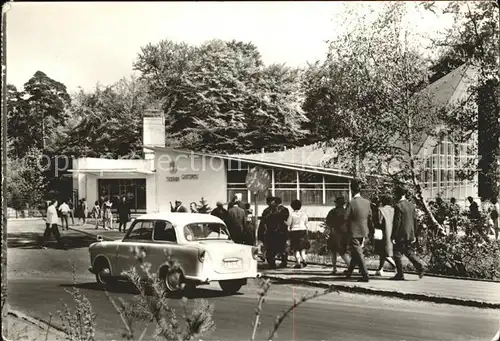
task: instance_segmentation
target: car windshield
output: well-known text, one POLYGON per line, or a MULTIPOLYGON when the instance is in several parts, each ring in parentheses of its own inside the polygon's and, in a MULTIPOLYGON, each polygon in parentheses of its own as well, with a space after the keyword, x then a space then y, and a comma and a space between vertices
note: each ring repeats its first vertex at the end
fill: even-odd
POLYGON ((190 241, 203 240, 226 240, 230 239, 229 233, 226 226, 222 224, 218 223, 192 223, 184 227, 184 233, 186 240, 190 241))

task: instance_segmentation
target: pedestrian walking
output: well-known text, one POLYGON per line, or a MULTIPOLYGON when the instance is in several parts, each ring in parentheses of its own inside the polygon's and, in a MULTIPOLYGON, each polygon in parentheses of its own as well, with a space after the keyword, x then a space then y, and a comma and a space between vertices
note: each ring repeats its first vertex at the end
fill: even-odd
POLYGON ((302 204, 300 200, 292 200, 291 205, 292 211, 289 216, 286 223, 287 223, 289 233, 291 249, 295 256, 296 262, 295 268, 307 267, 307 261, 306 250, 310 248, 308 237, 308 229, 307 225, 308 221, 308 216, 302 209, 302 204))
POLYGON ((327 241, 327 246, 332 256, 332 274, 337 274, 337 255, 340 255, 348 268, 350 264, 350 261, 347 250, 349 239, 345 217, 346 213, 344 197, 338 197, 335 201, 335 208, 331 209, 327 215, 326 220, 326 224, 330 231, 329 237, 327 241))
POLYGON ((350 237, 351 261, 345 278, 350 278, 355 267, 358 266, 362 275, 360 282, 369 282, 369 277, 363 254, 363 245, 365 239, 373 229, 372 222, 372 214, 370 201, 362 197, 360 193, 361 186, 358 181, 352 181, 351 186, 351 190, 354 195, 347 208, 346 213, 346 218, 349 236, 350 237))
MULTIPOLYGON (((476 226, 480 218, 480 215, 479 206, 470 195, 467 199, 469 202, 469 211, 468 216, 470 221, 476 226)), ((470 235, 472 234, 472 230, 469 226, 466 230, 466 235, 470 235)))
POLYGON ((245 241, 244 236, 244 232, 246 221, 246 215, 244 209, 240 208, 236 203, 228 211, 229 220, 229 224, 228 228, 232 238, 235 243, 244 244, 245 241))
POLYGON ((402 256, 405 255, 410 261, 418 272, 420 278, 422 278, 424 274, 424 267, 422 262, 416 255, 413 248, 414 243, 416 240, 417 219, 415 206, 406 199, 406 190, 399 186, 396 189, 396 200, 399 200, 395 206, 393 228, 391 237, 394 244, 394 258, 397 272, 395 276, 390 279, 395 280, 404 280, 404 275, 402 261, 402 256))
POLYGON ((229 220, 228 211, 225 209, 222 201, 217 201, 216 206, 211 212, 211 215, 215 216, 222 220, 226 225, 226 227, 229 223, 229 220))
POLYGON ((456 202, 456 200, 453 196, 450 200, 450 203, 448 216, 450 233, 457 234, 458 232, 458 223, 460 212, 460 207, 456 202))
POLYGON ((496 197, 492 197, 490 201, 491 202, 491 206, 489 214, 490 223, 492 227, 495 236, 495 240, 498 240, 500 232, 499 219, 500 205, 497 198, 496 197))
POLYGON ((111 229, 112 229, 112 217, 113 219, 111 208, 112 208, 112 204, 109 198, 109 196, 104 203, 102 208, 103 222, 104 230, 111 229))
POLYGON ((101 216, 101 207, 99 203, 99 201, 95 201, 94 207, 92 208, 91 215, 95 220, 95 229, 98 229, 99 220, 101 216))
POLYGON ((254 217, 253 212, 249 203, 245 203, 244 205, 245 215, 246 217, 244 234, 245 242, 245 244, 250 245, 254 245, 255 243, 255 232, 254 217))
POLYGON ((46 228, 43 235, 41 243, 41 247, 46 249, 45 243, 52 233, 56 239, 57 243, 60 247, 66 248, 61 239, 60 234, 58 227, 58 219, 59 221, 57 210, 56 208, 58 203, 57 200, 49 201, 49 206, 47 207, 46 216, 46 228))
POLYGON ((120 233, 121 232, 123 226, 123 232, 126 232, 127 224, 128 221, 130 221, 130 216, 131 212, 129 204, 126 202, 126 198, 127 197, 123 196, 117 210, 118 212, 119 225, 118 229, 120 233))
POLYGON ((83 223, 84 226, 86 224, 86 220, 88 216, 88 205, 86 201, 86 198, 82 198, 81 203, 81 211, 83 223))
POLYGON ((68 201, 68 206, 70 210, 69 213, 69 217, 71 217, 72 225, 75 225, 74 218, 75 209, 73 201, 70 197, 68 201))
POLYGON ((287 267, 288 253, 286 249, 288 228, 285 222, 288 220, 289 212, 281 203, 281 199, 277 197, 271 197, 269 200, 269 207, 265 209, 262 215, 261 227, 259 229, 259 233, 264 241, 264 246, 266 250, 266 257, 270 268, 275 269, 276 265, 275 259, 278 255, 281 260, 280 267, 287 267))
POLYGON ((245 203, 243 202, 242 195, 241 193, 237 193, 237 194, 233 196, 232 200, 229 202, 228 206, 228 210, 234 206, 234 205, 238 205, 240 208, 245 209, 245 203))
POLYGON ((385 195, 381 198, 382 206, 378 210, 379 221, 375 227, 374 238, 375 253, 379 256, 379 266, 375 274, 377 276, 383 276, 384 272, 384 265, 387 261, 393 268, 397 268, 395 262, 393 259, 393 246, 391 237, 394 217, 394 208, 392 205, 392 197, 385 195))
POLYGON ((68 218, 70 210, 70 208, 68 204, 64 201, 63 201, 61 205, 59 207, 59 211, 61 214, 61 216, 62 226, 64 230, 64 225, 66 225, 66 230, 69 230, 68 218))

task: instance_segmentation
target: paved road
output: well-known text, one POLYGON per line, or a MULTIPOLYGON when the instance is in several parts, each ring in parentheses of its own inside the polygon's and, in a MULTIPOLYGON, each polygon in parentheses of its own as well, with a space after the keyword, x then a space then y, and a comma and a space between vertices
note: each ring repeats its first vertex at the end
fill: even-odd
MULTIPOLYGON (((341 293, 329 295, 303 305, 285 321, 278 336, 280 340, 467 340, 490 340, 498 329, 500 316, 498 311, 399 300, 341 293)), ((94 278, 86 269, 88 265, 88 251, 80 245, 94 241, 68 232, 69 247, 68 251, 53 249, 41 250, 32 247, 30 240, 34 236, 26 231, 22 237, 11 234, 12 243, 8 253, 9 303, 12 308, 48 321, 49 312, 55 314, 61 307, 60 298, 71 305, 71 298, 63 289, 73 286, 72 265, 77 270, 76 286, 89 298, 97 315, 97 339, 102 340, 119 339, 121 334, 120 320, 103 293, 94 283, 94 278)), ((215 321, 218 327, 209 339, 234 340, 249 340, 251 333, 258 288, 256 282, 252 282, 242 290, 241 295, 223 296, 217 285, 211 285, 199 289, 195 297, 204 298, 215 305, 215 321)), ((276 316, 291 304, 294 297, 312 293, 312 289, 295 286, 274 284, 264 307, 261 331, 256 339, 264 340, 276 316)), ((134 293, 123 285, 113 296, 131 300, 134 293)), ((172 306, 180 308, 180 300, 172 299, 172 306)))

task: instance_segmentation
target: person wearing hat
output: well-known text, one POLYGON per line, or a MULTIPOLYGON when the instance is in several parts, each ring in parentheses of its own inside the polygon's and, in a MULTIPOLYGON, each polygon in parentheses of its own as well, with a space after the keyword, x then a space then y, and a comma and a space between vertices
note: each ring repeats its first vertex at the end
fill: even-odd
POLYGON ((347 251, 349 241, 349 237, 347 231, 347 226, 345 218, 346 211, 345 206, 345 201, 344 197, 338 197, 335 201, 335 208, 330 210, 326 218, 326 224, 330 231, 329 237, 327 241, 327 245, 332 255, 332 274, 337 274, 337 255, 340 255, 348 268, 350 264, 350 260, 347 251))
POLYGON ((173 204, 170 201, 171 211, 172 212, 180 212, 184 213, 188 212, 186 208, 182 205, 182 201, 178 200, 176 200, 175 203, 175 207, 171 205, 173 204))
POLYGON ((277 197, 273 197, 269 200, 270 206, 262 213, 262 223, 265 227, 264 240, 264 244, 267 251, 266 255, 268 263, 271 268, 276 268, 275 259, 278 255, 281 260, 281 267, 287 267, 288 254, 286 249, 288 234, 288 227, 286 223, 290 214, 287 208, 281 205, 281 199, 277 197))

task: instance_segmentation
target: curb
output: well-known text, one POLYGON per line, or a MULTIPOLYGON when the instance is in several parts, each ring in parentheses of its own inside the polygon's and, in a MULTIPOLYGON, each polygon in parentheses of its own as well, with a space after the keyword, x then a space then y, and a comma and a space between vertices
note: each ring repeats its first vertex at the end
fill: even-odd
POLYGON ((63 339, 67 339, 67 335, 64 331, 64 330, 58 327, 51 323, 48 323, 43 320, 29 316, 19 311, 9 309, 8 314, 9 315, 14 317, 20 319, 24 320, 36 326, 43 326, 44 329, 49 329, 50 327, 50 333, 56 334, 63 339))
MULTIPOLYGON (((426 272, 425 271, 425 276, 428 277, 444 278, 448 279, 463 280, 474 281, 494 283, 500 283, 500 280, 496 280, 477 278, 462 277, 458 276, 444 275, 437 274, 426 272)), ((331 264, 327 263, 323 263, 313 262, 308 261, 308 264, 320 266, 330 266, 331 268, 331 264)), ((404 272, 408 274, 418 275, 418 273, 413 271, 409 271, 405 270, 404 272)), ((378 269, 368 267, 367 270, 371 271, 375 271, 378 269)), ((342 265, 336 267, 341 268, 343 268, 347 269, 347 267, 342 265)), ((289 259, 289 262, 293 262, 296 260, 292 259, 289 259)))
POLYGON ((491 309, 500 309, 500 303, 494 303, 472 300, 445 297, 426 294, 408 293, 391 290, 384 290, 357 286, 353 286, 338 284, 329 285, 324 283, 317 282, 313 282, 305 280, 292 278, 284 278, 280 276, 268 275, 263 272, 262 277, 283 282, 288 282, 294 284, 298 284, 312 287, 325 288, 323 289, 333 288, 341 292, 356 293, 379 296, 397 298, 408 300, 413 300, 430 302, 440 304, 446 304, 491 309))
MULTIPOLYGON (((73 230, 73 231, 81 233, 86 235, 89 236, 96 238, 99 235, 97 234, 96 234, 72 227, 69 227, 69 230, 73 230)), ((107 237, 103 235, 101 235, 103 239, 103 240, 108 241, 114 241, 115 239, 107 237)))

